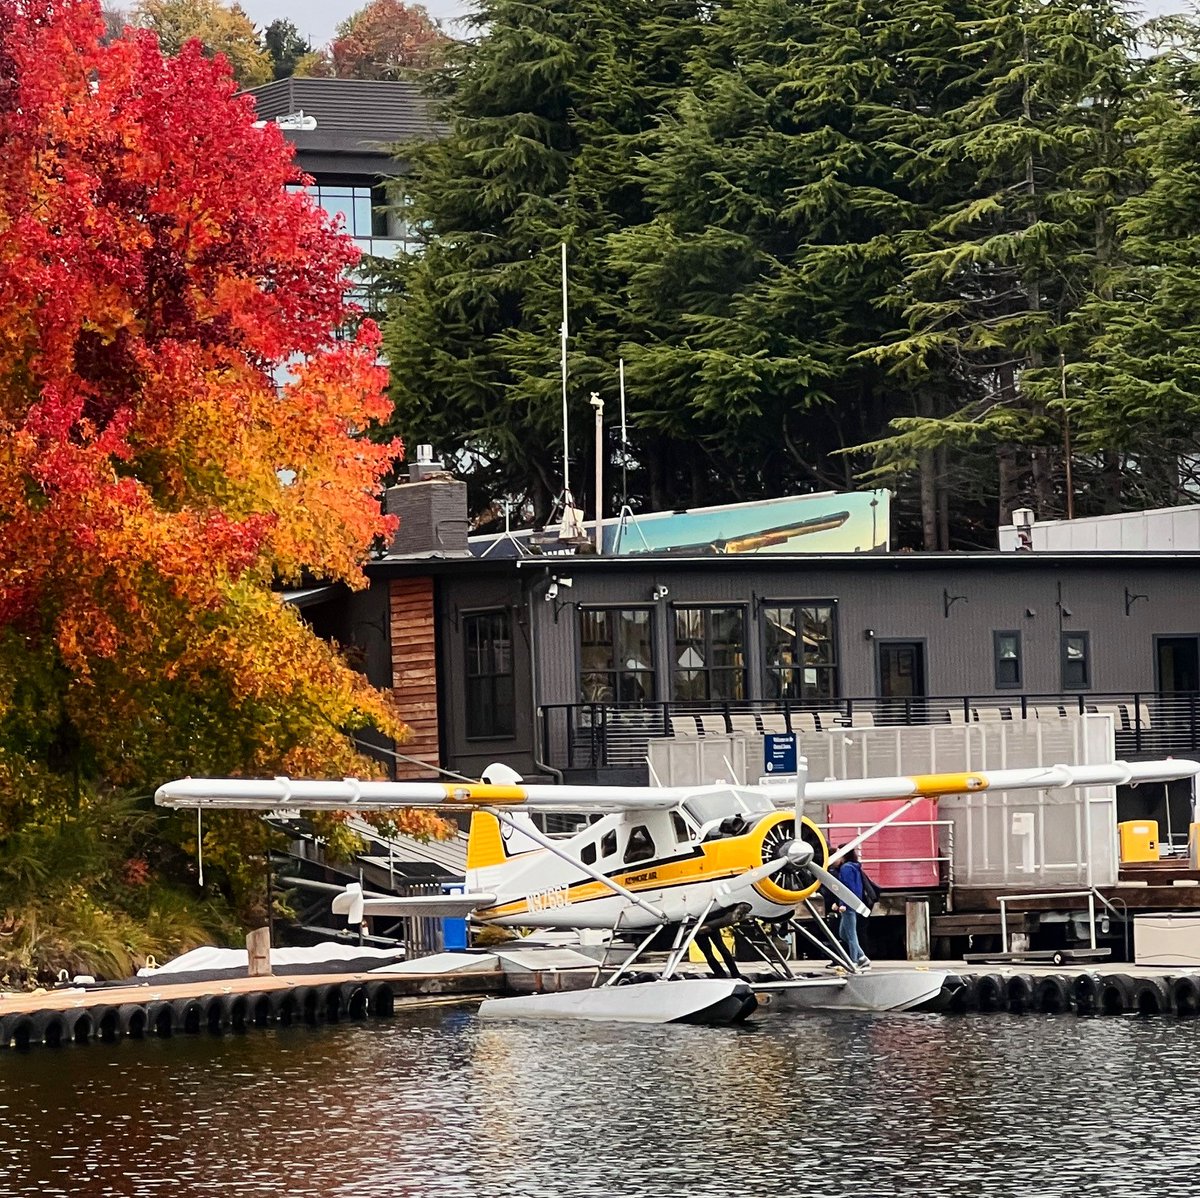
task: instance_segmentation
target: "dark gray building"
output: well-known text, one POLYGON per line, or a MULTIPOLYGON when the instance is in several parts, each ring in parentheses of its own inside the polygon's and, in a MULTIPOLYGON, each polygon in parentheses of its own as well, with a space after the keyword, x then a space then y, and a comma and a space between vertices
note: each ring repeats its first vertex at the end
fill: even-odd
MULTIPOLYGON (((644 740, 677 732, 819 730, 846 726, 1048 718, 1094 710, 1113 714, 1119 754, 1135 757, 1196 751, 1200 742, 1200 553, 1132 554, 1043 553, 666 556, 528 556, 506 559, 474 558, 444 532, 422 551, 412 543, 369 564, 370 604, 392 614, 388 680, 403 708, 407 696, 437 714, 415 755, 474 777, 491 760, 505 760, 530 777, 566 774, 581 780, 645 780, 644 740), (413 595, 420 595, 422 635, 413 635, 413 595), (433 660, 432 692, 419 693, 433 660)), ((404 486, 393 491, 393 506, 432 502, 404 486)), ((433 480, 420 487, 458 486, 433 480)))
POLYGON ((402 214, 390 205, 389 184, 404 173, 404 162, 395 156, 398 145, 408 140, 436 138, 443 129, 430 112, 430 106, 415 83, 340 79, 288 78, 248 90, 261 120, 278 122, 286 137, 296 146, 296 165, 313 179, 311 194, 326 211, 344 216, 345 228, 366 255, 389 259, 410 249, 412 239, 402 214))

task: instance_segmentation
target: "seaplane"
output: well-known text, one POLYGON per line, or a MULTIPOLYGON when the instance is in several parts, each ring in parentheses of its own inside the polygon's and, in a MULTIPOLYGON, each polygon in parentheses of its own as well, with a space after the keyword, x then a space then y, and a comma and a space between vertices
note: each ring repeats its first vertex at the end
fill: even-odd
POLYGON ((871 911, 833 872, 844 857, 923 799, 963 794, 1161 782, 1200 774, 1200 763, 1184 760, 1042 767, 844 780, 810 780, 803 757, 794 776, 766 778, 756 785, 717 784, 685 787, 527 784, 505 764, 490 765, 479 782, 183 778, 159 787, 155 802, 166 808, 363 812, 415 807, 471 812, 464 894, 371 898, 355 883, 333 898, 333 911, 358 928, 367 915, 462 917, 484 926, 603 931, 634 946, 610 972, 601 962, 592 988, 486 999, 479 1014, 494 1017, 728 1024, 744 1021, 760 1004, 886 1011, 908 1010, 937 997, 948 975, 936 969, 863 970, 854 964, 811 903, 821 889, 865 918, 871 911), (890 813, 832 852, 814 816, 832 803, 897 800, 890 813), (799 976, 778 948, 778 936, 794 932, 808 939, 837 969, 799 976), (769 976, 754 983, 744 978, 722 935, 729 928, 764 961, 769 976), (555 834, 538 827, 533 815, 568 817, 575 830, 555 834), (694 943, 708 962, 712 976, 698 976, 683 968, 694 943), (656 975, 641 968, 653 946, 667 950, 656 975))

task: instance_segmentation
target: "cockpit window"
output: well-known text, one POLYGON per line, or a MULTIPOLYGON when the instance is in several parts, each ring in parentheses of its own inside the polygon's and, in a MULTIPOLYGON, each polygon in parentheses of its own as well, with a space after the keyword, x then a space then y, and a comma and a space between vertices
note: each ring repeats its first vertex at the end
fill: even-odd
POLYGON ((726 789, 702 791, 690 796, 683 805, 684 809, 700 827, 712 821, 722 819, 736 813, 746 816, 764 815, 774 809, 771 800, 759 792, 742 789, 726 789))
POLYGON ((600 842, 600 854, 601 858, 606 858, 615 856, 617 849, 617 841, 615 829, 605 833, 600 842))
POLYGON ((647 827, 643 825, 638 825, 631 830, 623 860, 628 864, 652 858, 654 854, 654 844, 647 827))
POLYGON ((681 844, 685 844, 689 842, 691 838, 690 832, 687 824, 681 813, 677 811, 672 811, 671 816, 676 842, 681 844))

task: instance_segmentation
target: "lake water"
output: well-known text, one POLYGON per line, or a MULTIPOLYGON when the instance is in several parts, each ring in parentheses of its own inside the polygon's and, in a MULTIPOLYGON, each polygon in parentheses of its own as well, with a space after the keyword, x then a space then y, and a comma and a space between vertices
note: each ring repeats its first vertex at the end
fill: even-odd
POLYGON ((1200 1192, 1200 1023, 1166 1019, 907 1015, 882 1017, 773 1013, 737 1029, 479 1023, 471 1009, 443 1007, 367 1023, 0 1054, 0 1195, 83 1198, 190 1198, 203 1195, 425 1198, 784 1195, 811 1198, 938 1195, 1191 1197, 1200 1192))

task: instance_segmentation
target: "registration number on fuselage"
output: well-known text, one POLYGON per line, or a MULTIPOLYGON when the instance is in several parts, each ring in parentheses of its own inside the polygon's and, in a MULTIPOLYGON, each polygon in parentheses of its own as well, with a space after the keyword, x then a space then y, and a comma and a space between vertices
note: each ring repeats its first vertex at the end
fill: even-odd
POLYGON ((564 908, 570 905, 567 886, 554 886, 531 893, 527 898, 527 908, 530 913, 540 912, 552 909, 564 908))

